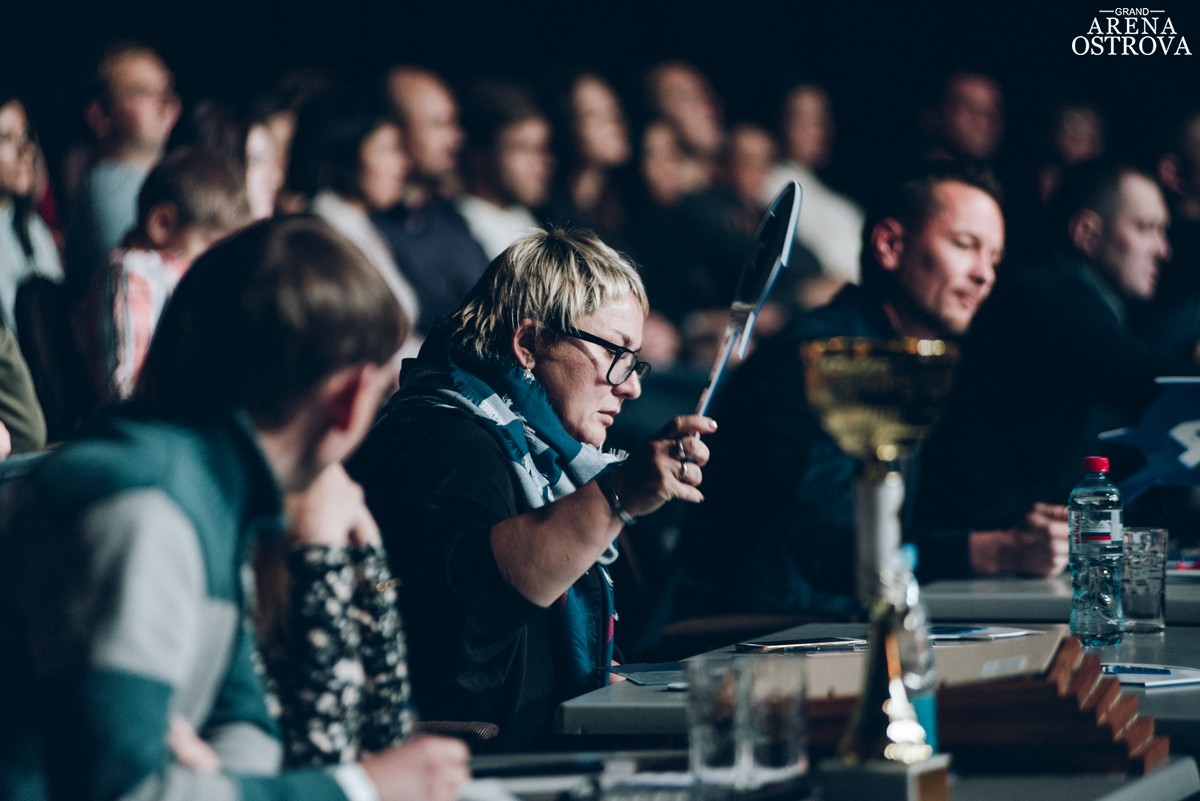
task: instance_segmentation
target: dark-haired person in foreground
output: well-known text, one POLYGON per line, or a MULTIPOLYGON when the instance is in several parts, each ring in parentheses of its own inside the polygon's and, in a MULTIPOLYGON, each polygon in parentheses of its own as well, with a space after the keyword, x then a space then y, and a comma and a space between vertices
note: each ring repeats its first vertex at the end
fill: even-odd
POLYGON ((648 365, 639 359, 647 303, 641 280, 631 264, 589 232, 553 230, 526 234, 495 259, 458 311, 426 339, 419 359, 405 363, 399 390, 347 469, 363 486, 397 578, 415 702, 423 715, 434 719, 490 721, 499 725, 498 749, 525 749, 544 740, 558 702, 608 683, 612 657, 613 598, 605 566, 616 556, 610 547, 624 525, 676 498, 696 503, 708 448, 691 434, 716 430, 710 418, 680 416, 627 459, 600 449, 623 404, 640 396, 648 365))
MULTIPOLYGON (((894 337, 953 338, 964 334, 991 290, 1004 245, 1004 222, 992 176, 946 160, 922 164, 885 186, 862 231, 862 286, 847 285, 826 305, 800 316, 779 336, 760 347, 732 377, 716 411, 722 430, 709 441, 716 458, 706 484, 707 503, 702 513, 689 516, 678 551, 683 574, 675 596, 675 617, 723 613, 855 613, 854 479, 863 465, 842 451, 822 427, 807 401, 801 352, 803 342, 832 337, 894 337)), ((922 532, 919 537, 923 575, 1013 572, 1049 574, 1062 569, 1066 551, 1065 510, 1038 506, 1015 528, 993 531, 922 532)))
POLYGON ((409 327, 385 282, 351 245, 315 219, 291 218, 259 223, 213 248, 185 275, 160 322, 138 386, 137 405, 108 418, 85 437, 48 456, 27 478, 5 484, 0 505, 0 658, 8 671, 0 692, 0 797, 62 801, 190 798, 225 799, 452 799, 467 776, 465 746, 455 741, 424 737, 338 768, 278 772, 281 749, 254 664, 245 565, 256 540, 281 536, 283 492, 303 491, 324 468, 344 458, 362 438, 391 379, 388 365, 409 327))

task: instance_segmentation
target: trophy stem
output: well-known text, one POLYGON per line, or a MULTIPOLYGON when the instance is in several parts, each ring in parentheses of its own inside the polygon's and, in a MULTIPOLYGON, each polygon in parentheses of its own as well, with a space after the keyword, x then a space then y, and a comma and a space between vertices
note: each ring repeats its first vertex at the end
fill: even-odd
POLYGON ((904 484, 901 474, 884 462, 871 459, 855 485, 856 511, 857 577, 858 600, 864 609, 872 609, 880 595, 882 575, 896 557, 901 541, 901 513, 904 497, 904 484))

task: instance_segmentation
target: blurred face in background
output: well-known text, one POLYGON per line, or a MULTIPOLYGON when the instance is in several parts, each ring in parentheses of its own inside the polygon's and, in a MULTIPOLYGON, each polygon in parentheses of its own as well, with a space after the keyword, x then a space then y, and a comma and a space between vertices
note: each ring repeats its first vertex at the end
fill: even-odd
POLYGON ((162 148, 180 115, 180 102, 174 89, 172 76, 160 59, 150 51, 133 51, 117 57, 109 64, 106 72, 107 98, 101 135, 148 148, 162 148))
POLYGON ((688 153, 673 125, 664 119, 649 124, 643 132, 641 167, 642 176, 651 199, 660 206, 670 206, 677 202, 685 195, 707 185, 709 179, 707 167, 704 161, 688 153))
POLYGON ((659 67, 653 71, 649 79, 649 89, 652 103, 660 114, 674 123, 683 139, 696 153, 708 156, 715 155, 724 137, 722 111, 714 91, 704 76, 691 65, 680 63, 671 63, 659 67))
POLYGON ((993 80, 983 75, 963 74, 953 77, 948 83, 940 114, 942 135, 948 145, 960 155, 979 160, 987 160, 995 157, 1003 132, 1003 101, 1000 88, 993 80))
POLYGON ((286 166, 295 132, 296 116, 295 111, 283 110, 272 113, 268 116, 265 123, 271 134, 279 151, 279 157, 281 168, 286 172, 286 166))
POLYGON ((401 132, 397 124, 387 123, 376 128, 363 142, 360 148, 360 163, 359 181, 362 199, 371 210, 385 210, 394 206, 401 199, 408 167, 408 159, 403 149, 401 132))
POLYGON ((730 187, 744 203, 756 207, 760 205, 766 191, 766 187, 775 157, 775 143, 771 136, 763 129, 755 125, 744 124, 736 126, 731 133, 729 140, 728 173, 730 187))
POLYGON ((494 163, 494 184, 503 203, 508 204, 518 204, 530 207, 540 206, 546 199, 549 190, 554 161, 549 147, 551 132, 550 125, 541 117, 532 117, 511 124, 502 129, 495 142, 494 163))
POLYGON ((245 175, 246 193, 253 220, 262 219, 270 216, 274 213, 276 198, 283 181, 283 173, 281 149, 266 124, 256 124, 251 126, 246 136, 245 151, 245 175))
POLYGON ((1104 127, 1102 119, 1096 109, 1086 106, 1069 106, 1062 109, 1057 116, 1056 123, 1052 136, 1055 152, 1062 163, 1068 165, 1101 157, 1104 151, 1104 127))
POLYGON ((814 85, 803 85, 790 92, 785 104, 782 125, 788 159, 805 166, 819 168, 825 165, 830 158, 834 131, 829 99, 824 90, 814 85))
POLYGON ((1139 174, 1129 173, 1121 178, 1118 207, 1103 222, 1092 252, 1088 254, 1126 297, 1147 300, 1153 298, 1157 285, 1161 262, 1169 258, 1171 252, 1165 235, 1169 217, 1161 192, 1151 180, 1139 174))
POLYGON ((35 181, 36 146, 31 138, 25 109, 19 101, 13 100, 0 107, 0 199, 6 200, 15 197, 26 197, 32 194, 35 181))
POLYGON ((580 158, 585 164, 608 168, 620 166, 628 160, 631 152, 627 123, 618 98, 608 84, 593 75, 579 79, 575 86, 572 100, 575 118, 575 130, 580 158))
POLYGON ((432 74, 401 70, 389 80, 390 100, 404 122, 404 139, 414 177, 440 178, 453 173, 458 166, 458 157, 464 143, 464 135, 458 120, 458 107, 453 95, 443 82, 432 74))

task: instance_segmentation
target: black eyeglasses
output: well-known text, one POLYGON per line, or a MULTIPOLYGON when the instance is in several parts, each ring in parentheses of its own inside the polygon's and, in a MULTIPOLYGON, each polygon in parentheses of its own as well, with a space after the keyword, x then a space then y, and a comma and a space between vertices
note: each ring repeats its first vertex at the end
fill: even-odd
POLYGON ((629 379, 633 374, 637 374, 639 381, 643 381, 651 369, 651 364, 637 359, 637 352, 589 333, 573 329, 554 329, 558 334, 601 346, 614 355, 606 375, 606 381, 613 386, 619 386, 629 379))

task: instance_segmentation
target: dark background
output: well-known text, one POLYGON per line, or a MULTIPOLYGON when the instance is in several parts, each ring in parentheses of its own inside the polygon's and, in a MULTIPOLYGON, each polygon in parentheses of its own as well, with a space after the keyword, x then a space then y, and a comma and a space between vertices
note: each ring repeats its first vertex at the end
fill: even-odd
POLYGON ((365 0, 210 0, 206 2, 132 1, 4 0, 9 10, 0 10, 0 76, 26 96, 51 157, 66 141, 84 136, 81 117, 90 68, 103 44, 117 38, 140 38, 159 48, 174 71, 185 102, 209 95, 240 103, 263 89, 284 69, 320 65, 349 80, 371 80, 393 62, 425 63, 456 82, 485 73, 531 79, 559 65, 590 65, 603 70, 629 101, 637 96, 636 77, 646 66, 667 56, 691 60, 708 74, 724 100, 728 117, 772 121, 779 75, 804 71, 830 88, 839 125, 838 156, 843 172, 860 173, 911 135, 915 109, 944 70, 957 65, 986 70, 997 77, 1007 93, 1009 153, 1022 149, 1031 138, 1049 101, 1078 97, 1100 104, 1109 116, 1110 140, 1119 151, 1145 144, 1159 124, 1187 104, 1200 104, 1200 3, 1169 0, 1149 7, 1164 9, 1197 56, 1075 56, 1070 40, 1085 33, 1098 10, 1116 7, 1096 2, 879 3, 746 0, 705 4, 616 0, 579 3, 534 1, 481 3, 447 0, 372 2, 365 0))

